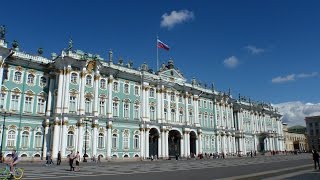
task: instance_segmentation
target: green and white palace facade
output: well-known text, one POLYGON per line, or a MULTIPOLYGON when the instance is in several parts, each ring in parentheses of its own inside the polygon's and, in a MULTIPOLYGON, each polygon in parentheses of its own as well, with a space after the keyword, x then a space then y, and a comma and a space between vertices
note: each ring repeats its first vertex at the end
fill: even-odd
POLYGON ((252 151, 284 151, 284 143, 281 116, 270 104, 253 101, 240 97, 235 99, 228 93, 223 93, 211 88, 202 85, 193 79, 189 83, 175 67, 172 59, 160 67, 159 71, 151 72, 146 63, 137 68, 132 68, 132 62, 125 65, 121 59, 114 63, 112 50, 109 55, 105 60, 99 56, 77 50, 72 50, 72 46, 58 55, 53 53, 51 58, 43 58, 41 48, 36 55, 20 51, 18 44, 15 40, 10 48, 4 40, 0 38, 1 84, 1 124, 0 133, 2 150, 5 155, 15 148, 21 157, 45 157, 49 150, 55 159, 60 150, 63 158, 72 150, 84 155, 86 150, 88 157, 101 155, 105 158, 147 158, 155 155, 159 158, 166 158, 179 154, 181 158, 205 153, 245 154, 252 151))

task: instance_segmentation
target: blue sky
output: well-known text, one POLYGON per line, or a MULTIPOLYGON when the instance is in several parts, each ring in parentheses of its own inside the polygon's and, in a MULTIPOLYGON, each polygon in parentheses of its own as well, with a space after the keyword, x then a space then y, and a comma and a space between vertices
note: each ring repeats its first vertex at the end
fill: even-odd
POLYGON ((132 58, 135 68, 145 62, 154 68, 156 64, 156 35, 171 48, 169 52, 160 50, 160 61, 165 61, 171 56, 174 60, 175 64, 189 80, 193 77, 200 79, 202 83, 209 83, 214 82, 217 89, 221 91, 227 91, 230 87, 235 98, 239 93, 257 100, 275 103, 298 101, 305 103, 320 103, 319 69, 320 65, 320 24, 320 1, 292 1, 286 0, 278 1, 274 0, 266 1, 251 0, 235 1, 174 1, 170 0, 154 1, 110 1, 106 2, 93 0, 87 1, 57 1, 5 1, 1 3, 1 13, 0 24, 7 25, 7 41, 18 40, 21 50, 36 53, 37 48, 43 47, 47 57, 53 52, 58 52, 67 47, 68 39, 72 37, 75 49, 80 49, 86 52, 96 53, 106 58, 109 49, 114 50, 114 57, 123 57, 126 62, 132 58))

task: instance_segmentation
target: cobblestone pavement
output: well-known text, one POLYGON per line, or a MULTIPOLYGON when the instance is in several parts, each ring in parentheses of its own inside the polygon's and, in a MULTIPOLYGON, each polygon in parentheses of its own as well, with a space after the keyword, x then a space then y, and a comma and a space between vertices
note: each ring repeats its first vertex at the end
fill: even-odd
MULTIPOLYGON (((310 154, 300 154, 298 155, 291 155, 261 156, 252 158, 248 157, 239 158, 219 159, 195 160, 182 160, 178 161, 172 160, 145 161, 129 162, 105 162, 100 164, 90 163, 80 163, 80 172, 70 172, 66 163, 60 166, 53 165, 51 166, 47 166, 36 164, 20 164, 19 167, 25 168, 24 179, 70 179, 68 178, 83 179, 81 177, 117 176, 143 173, 144 174, 160 172, 188 171, 206 169, 210 168, 214 169, 215 168, 239 166, 252 165, 259 165, 267 163, 279 162, 290 163, 290 161, 311 159, 310 154)), ((301 174, 297 174, 295 179, 301 179, 301 174)), ((310 161, 310 169, 312 166, 312 161, 310 161)), ((305 172, 310 174, 311 169, 310 170, 305 172)), ((313 174, 320 175, 317 172, 313 174)))

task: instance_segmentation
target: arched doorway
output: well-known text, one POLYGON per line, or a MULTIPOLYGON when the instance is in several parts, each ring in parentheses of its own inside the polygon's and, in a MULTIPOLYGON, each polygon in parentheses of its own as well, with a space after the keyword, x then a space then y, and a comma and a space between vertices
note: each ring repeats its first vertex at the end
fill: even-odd
POLYGON ((196 141, 197 137, 195 132, 191 131, 189 135, 190 137, 190 155, 193 156, 191 155, 195 155, 197 154, 196 149, 196 141))
POLYGON ((259 142, 258 146, 259 146, 258 150, 260 151, 258 152, 264 152, 265 150, 265 143, 264 143, 267 136, 266 134, 262 133, 260 134, 259 134, 258 138, 259 142))
POLYGON ((151 128, 149 134, 149 156, 152 157, 150 156, 155 156, 155 154, 158 158, 158 145, 159 133, 157 129, 155 128, 151 128))
POLYGON ((299 145, 299 141, 293 141, 293 146, 294 150, 301 150, 299 145))
POLYGON ((170 132, 169 130, 168 143, 169 153, 169 157, 174 157, 177 155, 175 154, 181 155, 180 146, 181 135, 179 131, 175 130, 171 130, 170 132))

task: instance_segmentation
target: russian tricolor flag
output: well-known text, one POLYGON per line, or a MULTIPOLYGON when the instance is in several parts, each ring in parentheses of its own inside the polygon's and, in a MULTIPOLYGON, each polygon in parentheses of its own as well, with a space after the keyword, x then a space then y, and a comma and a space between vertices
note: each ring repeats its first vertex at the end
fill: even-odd
POLYGON ((164 49, 168 51, 169 51, 170 47, 169 49, 169 46, 162 42, 158 39, 157 40, 157 47, 160 48, 164 49))

